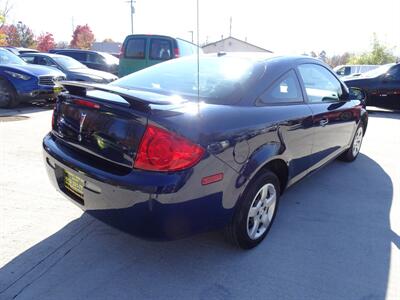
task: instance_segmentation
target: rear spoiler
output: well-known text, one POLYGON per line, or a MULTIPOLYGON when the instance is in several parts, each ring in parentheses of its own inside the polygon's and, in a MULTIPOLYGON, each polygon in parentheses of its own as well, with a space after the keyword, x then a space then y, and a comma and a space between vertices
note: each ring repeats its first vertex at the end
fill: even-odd
POLYGON ((90 83, 74 81, 58 81, 57 84, 65 88, 70 94, 78 96, 86 96, 87 91, 96 90, 114 94, 119 96, 129 103, 130 107, 144 106, 148 106, 151 104, 160 104, 162 105, 171 104, 170 100, 170 96, 167 96, 155 93, 136 90, 132 90, 119 87, 107 84, 102 84, 90 83))

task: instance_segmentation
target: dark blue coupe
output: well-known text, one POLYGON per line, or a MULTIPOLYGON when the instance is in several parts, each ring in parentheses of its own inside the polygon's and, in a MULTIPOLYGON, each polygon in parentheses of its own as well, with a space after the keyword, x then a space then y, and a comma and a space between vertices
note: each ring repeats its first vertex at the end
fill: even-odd
POLYGON ((107 85, 64 82, 64 86, 69 92, 59 96, 54 112, 51 131, 43 140, 45 165, 52 184, 69 199, 88 213, 111 225, 144 237, 167 239, 182 237, 192 233, 226 227, 230 237, 242 248, 252 248, 261 242, 267 234, 276 214, 280 196, 286 188, 338 157, 346 161, 353 161, 358 155, 368 122, 368 115, 358 93, 350 93, 348 89, 325 64, 311 58, 248 54, 219 54, 201 56, 198 67, 196 57, 187 57, 166 62, 132 74, 107 85))
POLYGON ((61 90, 61 87, 55 85, 55 81, 65 80, 65 74, 56 69, 40 66, 29 65, 16 55, 5 49, 0 49, 0 108, 11 108, 16 106, 22 102, 28 102, 33 100, 42 99, 55 98, 61 90))

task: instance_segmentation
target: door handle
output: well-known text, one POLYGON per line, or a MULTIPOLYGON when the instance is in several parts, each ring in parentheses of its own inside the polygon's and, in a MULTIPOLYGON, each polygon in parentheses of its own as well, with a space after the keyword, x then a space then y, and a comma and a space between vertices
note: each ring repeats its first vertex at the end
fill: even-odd
POLYGON ((320 120, 320 126, 324 127, 325 126, 329 123, 329 120, 327 119, 324 119, 320 120))

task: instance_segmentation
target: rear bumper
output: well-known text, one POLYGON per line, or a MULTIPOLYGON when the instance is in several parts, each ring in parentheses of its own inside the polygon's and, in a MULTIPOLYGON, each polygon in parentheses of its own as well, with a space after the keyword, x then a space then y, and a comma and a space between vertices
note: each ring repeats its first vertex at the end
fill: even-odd
POLYGON ((59 143, 56 139, 49 134, 43 140, 43 152, 46 169, 51 182, 55 188, 70 200, 91 215, 104 222, 125 231, 142 237, 158 239, 174 239, 205 231, 221 228, 229 222, 233 212, 233 208, 227 209, 223 207, 223 197, 222 186, 215 184, 204 187, 199 192, 193 184, 193 180, 197 180, 194 172, 175 174, 160 174, 152 172, 133 171, 122 175, 116 175, 86 164, 69 152, 68 148, 59 143), (84 193, 83 198, 78 197, 64 187, 64 169, 76 175, 85 181, 84 193))

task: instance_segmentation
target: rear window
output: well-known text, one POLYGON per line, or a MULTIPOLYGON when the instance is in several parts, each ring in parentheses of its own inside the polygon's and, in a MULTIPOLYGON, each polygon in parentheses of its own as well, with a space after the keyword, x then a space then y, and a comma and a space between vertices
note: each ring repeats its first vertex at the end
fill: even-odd
MULTIPOLYGON (((230 104, 235 103, 240 100, 244 92, 252 82, 253 75, 255 68, 252 60, 234 57, 200 57, 199 88, 199 93, 202 100, 209 103, 222 104, 230 104)), ((175 94, 188 97, 190 99, 197 99, 198 90, 197 77, 197 62, 196 55, 182 58, 171 60, 128 75, 112 83, 114 85, 130 89, 140 89, 159 93, 172 95, 175 94)))
POLYGON ((127 41, 125 51, 125 57, 127 58, 144 59, 145 57, 146 39, 144 38, 132 38, 127 41))
POLYGON ((170 40, 158 38, 152 38, 150 44, 150 59, 157 60, 167 60, 172 58, 172 44, 170 40))

